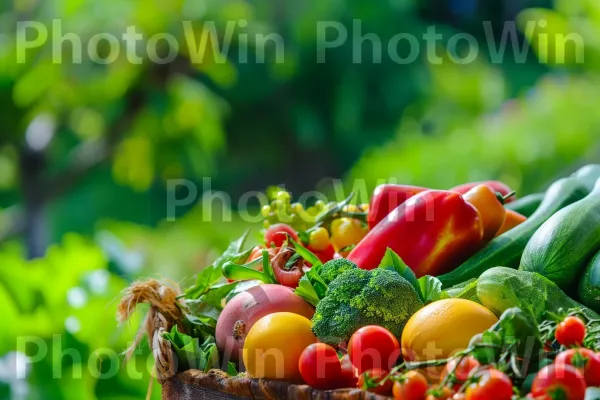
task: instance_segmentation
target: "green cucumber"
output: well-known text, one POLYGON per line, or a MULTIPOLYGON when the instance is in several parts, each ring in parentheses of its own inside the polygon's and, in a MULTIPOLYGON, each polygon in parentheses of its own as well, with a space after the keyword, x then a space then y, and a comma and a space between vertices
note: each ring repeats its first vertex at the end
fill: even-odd
MULTIPOLYGON (((534 193, 518 199, 505 205, 505 208, 511 210, 515 211, 527 217, 531 216, 537 209, 541 203, 546 193, 541 193, 534 193)), ((587 188, 588 192, 592 191, 595 183, 600 177, 600 164, 589 164, 579 169, 579 170, 571 175, 579 180, 587 188)))
POLYGON ((477 278, 484 272, 492 267, 501 266, 517 268, 523 251, 530 238, 541 225, 556 212, 566 206, 583 198, 588 192, 578 179, 573 177, 569 177, 558 180, 549 187, 542 202, 536 211, 525 222, 494 239, 464 263, 453 271, 438 277, 445 288, 455 285, 473 278, 477 278))
POLYGON ((505 208, 519 213, 529 218, 537 209, 539 207, 545 196, 545 193, 534 193, 526 196, 509 203, 505 204, 505 208))
POLYGON ((579 291, 579 296, 582 303, 593 309, 597 312, 600 312, 600 252, 598 252, 592 259, 588 265, 580 282, 579 291))
POLYGON ((598 179, 600 179, 600 164, 590 164, 581 168, 572 175, 578 179, 587 187, 588 191, 592 191, 598 179))
POLYGON ((592 191, 584 198, 560 210, 545 222, 541 226, 531 238, 523 253, 520 269, 525 271, 536 272, 551 280, 564 290, 573 292, 572 286, 580 276, 593 255, 600 250, 600 180, 592 191))

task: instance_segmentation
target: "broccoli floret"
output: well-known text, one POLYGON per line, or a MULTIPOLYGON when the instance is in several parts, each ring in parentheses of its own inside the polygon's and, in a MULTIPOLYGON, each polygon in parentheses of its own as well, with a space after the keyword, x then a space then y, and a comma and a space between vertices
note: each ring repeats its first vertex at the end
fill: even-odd
POLYGON ((343 258, 331 260, 322 265, 321 269, 319 272, 319 274, 324 281, 329 285, 332 281, 344 272, 350 269, 358 269, 357 265, 351 261, 343 258))
POLYGON ((331 282, 325 296, 317 306, 315 314, 312 320, 314 333, 321 341, 333 345, 337 345, 348 340, 357 329, 369 325, 379 325, 391 331, 396 337, 400 338, 405 325, 408 320, 423 304, 417 292, 409 282, 394 271, 383 269, 377 269, 369 271, 356 268, 345 271, 331 282))

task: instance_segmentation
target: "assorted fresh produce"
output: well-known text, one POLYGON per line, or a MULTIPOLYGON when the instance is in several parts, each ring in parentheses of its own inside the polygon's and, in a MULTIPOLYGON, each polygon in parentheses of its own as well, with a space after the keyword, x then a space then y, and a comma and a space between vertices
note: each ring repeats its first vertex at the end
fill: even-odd
POLYGON ((377 187, 369 204, 354 205, 351 196, 338 203, 319 202, 309 207, 291 201, 291 194, 282 190, 270 191, 271 201, 262 211, 265 219, 259 245, 245 249, 246 235, 231 244, 220 258, 199 273, 195 284, 181 298, 187 319, 180 333, 177 329, 164 335, 181 361, 180 368, 222 369, 231 374, 243 373, 253 377, 307 384, 318 390, 358 388, 399 400, 485 400, 575 400, 600 399, 600 224, 600 165, 591 165, 555 182, 543 193, 517 198, 511 188, 499 181, 473 182, 447 190, 388 184, 377 187))

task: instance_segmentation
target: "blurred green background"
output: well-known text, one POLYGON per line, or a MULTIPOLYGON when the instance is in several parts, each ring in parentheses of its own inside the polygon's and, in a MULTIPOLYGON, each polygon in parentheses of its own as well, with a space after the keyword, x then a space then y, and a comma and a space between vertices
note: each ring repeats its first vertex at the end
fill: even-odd
MULTIPOLYGON (((103 0, 0 0, 0 286, 0 399, 139 399, 147 395, 151 362, 145 346, 127 369, 114 357, 133 339, 141 318, 119 328, 114 315, 121 291, 139 277, 169 278, 183 285, 249 225, 236 214, 237 199, 249 191, 264 191, 268 185, 283 185, 295 195, 316 189, 330 193, 333 181, 340 178, 348 188, 362 186, 370 190, 382 179, 444 189, 468 181, 498 177, 523 194, 542 189, 553 179, 589 162, 600 161, 600 114, 597 109, 600 80, 600 5, 597 0, 389 0, 377 3, 348 0, 202 0, 103 0), (444 62, 435 64, 427 60, 424 47, 415 61, 401 66, 384 53, 380 63, 372 59, 373 43, 352 39, 353 19, 362 22, 362 34, 375 33, 385 46, 397 33, 409 33, 420 39, 432 25, 442 37, 434 51, 444 62), (120 38, 130 25, 145 38, 137 44, 142 63, 132 63, 123 51, 106 66, 93 61, 85 52, 91 37, 104 31, 120 38), (227 24, 239 24, 226 56, 207 52, 201 63, 192 58, 182 21, 189 21, 199 39, 213 20, 219 43, 227 36, 227 24), (317 63, 317 22, 336 21, 347 27, 349 38, 343 45, 327 50, 325 63, 317 63), (170 33, 181 45, 169 64, 152 63, 143 50, 153 34, 170 33), (174 192, 168 181, 185 178, 199 187, 197 201, 176 209, 175 221, 169 221, 168 197, 186 198, 184 187, 174 192), (201 200, 206 189, 228 193, 232 200, 233 220, 227 221, 201 200), (469 52, 464 39, 454 55, 445 45, 458 33, 467 33, 477 39, 480 55, 466 66, 455 62, 469 52), (264 45, 256 34, 279 33, 285 45, 283 62, 278 62, 274 45, 266 46, 265 63, 257 62, 253 52, 264 45), (63 34, 75 33, 84 46, 82 63, 72 63, 74 47, 68 39, 61 44, 52 21, 59 20, 63 34), (19 37, 34 40, 41 25, 49 31, 46 44, 27 50, 19 63, 19 37), (574 33, 586 44, 579 55, 575 47, 555 48, 555 36, 574 33), (508 38, 503 58, 495 60, 489 53, 508 38), (362 49, 364 61, 354 64, 352 56, 362 49), (25 21, 37 21, 37 28, 21 29, 25 21), (250 49, 247 63, 238 50, 250 49), (502 33, 514 23, 517 34, 502 33), (520 63, 515 56, 528 49, 520 63)), ((92 49, 103 59, 112 55, 106 39, 92 49)), ((167 55, 166 40, 158 41, 158 54, 167 55)), ((150 397, 160 398, 160 388, 155 384, 150 397)), ((405 41, 398 54, 410 53, 405 41)))

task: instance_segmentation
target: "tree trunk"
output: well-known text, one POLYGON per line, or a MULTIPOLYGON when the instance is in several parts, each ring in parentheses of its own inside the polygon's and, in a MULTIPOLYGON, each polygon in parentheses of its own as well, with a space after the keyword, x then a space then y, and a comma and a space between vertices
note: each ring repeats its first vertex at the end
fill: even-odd
POLYGON ((23 196, 24 210, 24 236, 28 258, 31 259, 43 257, 49 243, 48 234, 48 229, 46 217, 46 208, 47 202, 45 198, 44 187, 42 183, 42 179, 45 163, 45 158, 43 153, 25 149, 21 154, 21 188, 23 196))

